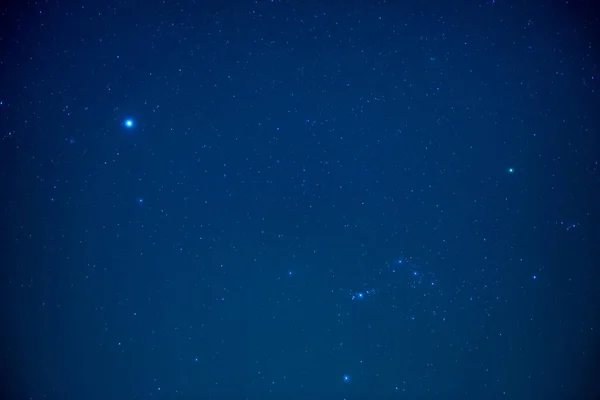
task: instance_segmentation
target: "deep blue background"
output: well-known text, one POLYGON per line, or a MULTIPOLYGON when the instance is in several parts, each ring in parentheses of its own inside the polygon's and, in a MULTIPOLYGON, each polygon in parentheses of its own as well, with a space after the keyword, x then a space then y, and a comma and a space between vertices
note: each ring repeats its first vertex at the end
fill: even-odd
POLYGON ((3 7, 0 20, 0 160, 2 269, 2 381, 5 398, 24 399, 463 399, 595 399, 600 299, 598 265, 600 152, 597 18, 585 5, 497 0, 451 2, 299 1, 153 1, 23 2, 3 7))

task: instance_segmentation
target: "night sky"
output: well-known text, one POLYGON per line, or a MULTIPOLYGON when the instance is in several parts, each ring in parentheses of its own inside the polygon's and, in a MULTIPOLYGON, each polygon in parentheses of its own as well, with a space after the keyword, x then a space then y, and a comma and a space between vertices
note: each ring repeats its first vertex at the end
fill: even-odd
POLYGON ((580 2, 478 1, 278 1, 54 1, 13 3, 0 9, 0 114, 1 366, 3 399, 377 399, 593 399, 600 391, 600 233, 600 151, 599 18, 580 2))

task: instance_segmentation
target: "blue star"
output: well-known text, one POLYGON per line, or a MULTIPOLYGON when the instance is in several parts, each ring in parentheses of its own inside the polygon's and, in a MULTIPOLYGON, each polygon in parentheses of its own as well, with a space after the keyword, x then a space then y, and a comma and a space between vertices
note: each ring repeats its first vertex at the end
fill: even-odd
POLYGON ((343 376, 343 380, 345 383, 349 383, 350 381, 350 377, 349 375, 345 375, 343 376))
POLYGON ((128 118, 124 120, 123 125, 125 128, 130 129, 134 127, 135 124, 133 120, 134 119, 128 118))

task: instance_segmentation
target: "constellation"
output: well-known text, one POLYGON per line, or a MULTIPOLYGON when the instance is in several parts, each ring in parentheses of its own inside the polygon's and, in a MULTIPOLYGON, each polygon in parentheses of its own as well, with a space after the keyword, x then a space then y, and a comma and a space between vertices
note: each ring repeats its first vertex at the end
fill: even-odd
POLYGON ((344 367, 342 381, 347 384, 352 384, 352 377, 365 371, 364 360, 356 354, 372 354, 382 348, 381 338, 392 337, 403 332, 435 332, 438 323, 445 323, 447 315, 446 303, 444 297, 443 287, 436 275, 436 268, 426 263, 421 263, 410 257, 401 257, 369 269, 364 281, 339 292, 345 300, 338 303, 337 320, 339 324, 350 326, 355 334, 348 336, 342 335, 335 349, 343 360, 344 367), (357 338, 369 338, 367 342, 357 338))
POLYGON ((423 289, 430 289, 436 287, 438 282, 434 271, 426 271, 422 268, 413 262, 411 258, 400 258, 392 262, 385 263, 384 266, 375 271, 375 276, 371 285, 363 284, 361 288, 350 290, 348 295, 351 301, 360 301, 376 295, 382 291, 382 289, 376 289, 372 286, 386 282, 384 291, 389 291, 401 289, 401 285, 405 285, 409 288, 414 290, 423 289))
MULTIPOLYGON (((344 291, 348 304, 357 303, 371 304, 377 307, 382 307, 394 312, 402 312, 407 320, 416 321, 426 316, 440 319, 442 321, 446 321, 446 313, 443 299, 444 293, 436 275, 435 269, 430 267, 426 264, 417 264, 413 258, 403 257, 390 262, 385 262, 382 266, 371 271, 371 277, 362 283, 344 291)), ((338 314, 339 317, 348 315, 348 309, 338 314)), ((343 304, 339 305, 344 308, 343 304)))

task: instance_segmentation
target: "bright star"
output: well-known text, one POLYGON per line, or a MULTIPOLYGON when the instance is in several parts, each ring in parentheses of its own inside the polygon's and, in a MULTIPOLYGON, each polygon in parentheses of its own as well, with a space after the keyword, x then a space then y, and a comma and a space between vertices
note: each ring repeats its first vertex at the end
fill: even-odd
POLYGON ((124 120, 123 124, 126 128, 130 129, 134 127, 134 123, 133 119, 129 118, 124 120))

